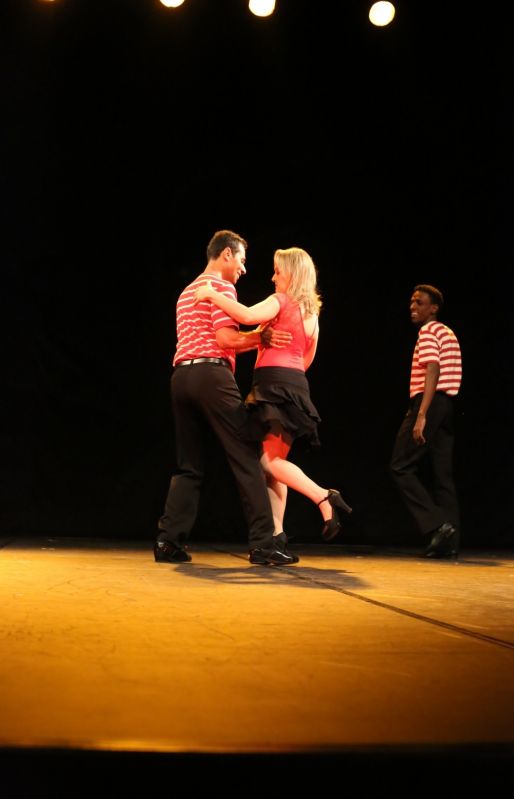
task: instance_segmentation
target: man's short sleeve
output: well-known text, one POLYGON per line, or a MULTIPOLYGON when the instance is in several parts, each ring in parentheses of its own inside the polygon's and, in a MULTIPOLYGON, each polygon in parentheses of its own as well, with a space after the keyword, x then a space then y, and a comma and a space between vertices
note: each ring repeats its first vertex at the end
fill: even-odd
POLYGON ((422 329, 419 334, 418 363, 425 365, 429 363, 440 363, 440 347, 439 342, 435 334, 431 331, 422 329))
MULTIPOLYGON (((211 312, 212 324, 214 331, 224 327, 232 327, 236 329, 240 329, 238 323, 213 303, 211 303, 211 312)), ((237 301, 237 294, 234 286, 225 283, 212 286, 218 291, 231 299, 237 301)))

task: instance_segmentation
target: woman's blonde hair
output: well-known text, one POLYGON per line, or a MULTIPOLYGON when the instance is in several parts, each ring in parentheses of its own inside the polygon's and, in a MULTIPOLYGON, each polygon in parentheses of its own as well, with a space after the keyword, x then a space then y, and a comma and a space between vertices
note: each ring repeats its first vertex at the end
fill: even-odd
POLYGON ((296 247, 285 249, 276 249, 274 256, 275 262, 283 273, 291 278, 287 291, 287 294, 297 301, 307 315, 314 314, 318 315, 322 304, 320 296, 317 291, 317 271, 311 256, 303 249, 296 247))

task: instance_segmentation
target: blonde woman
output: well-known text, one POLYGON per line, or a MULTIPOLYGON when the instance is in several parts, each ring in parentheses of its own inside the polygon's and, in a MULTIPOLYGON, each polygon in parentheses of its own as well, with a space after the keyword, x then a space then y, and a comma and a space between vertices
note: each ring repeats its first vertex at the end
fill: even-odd
POLYGON ((310 398, 309 386, 305 373, 315 358, 319 332, 319 314, 321 302, 317 289, 317 272, 312 259, 306 251, 297 247, 275 251, 273 281, 276 292, 255 305, 248 307, 223 295, 208 282, 196 290, 196 302, 211 302, 239 323, 247 325, 270 323, 275 330, 290 331, 292 339, 289 345, 279 348, 259 346, 254 372, 252 389, 246 401, 258 416, 266 431, 262 444, 261 464, 265 474, 274 518, 276 544, 280 551, 287 552, 287 539, 283 527, 288 487, 306 496, 318 506, 324 521, 322 536, 326 541, 333 539, 341 529, 337 508, 350 513, 351 509, 337 490, 320 487, 296 465, 287 460, 293 441, 302 437, 312 445, 319 445, 317 427, 320 420, 318 413, 310 398))

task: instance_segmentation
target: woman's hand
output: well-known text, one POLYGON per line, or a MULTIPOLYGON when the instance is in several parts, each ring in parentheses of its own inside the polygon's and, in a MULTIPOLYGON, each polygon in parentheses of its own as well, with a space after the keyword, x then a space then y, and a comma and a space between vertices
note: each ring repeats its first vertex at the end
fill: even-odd
POLYGON ((214 290, 213 290, 211 282, 207 281, 206 283, 198 287, 195 292, 194 304, 197 304, 199 302, 210 299, 212 295, 214 290))

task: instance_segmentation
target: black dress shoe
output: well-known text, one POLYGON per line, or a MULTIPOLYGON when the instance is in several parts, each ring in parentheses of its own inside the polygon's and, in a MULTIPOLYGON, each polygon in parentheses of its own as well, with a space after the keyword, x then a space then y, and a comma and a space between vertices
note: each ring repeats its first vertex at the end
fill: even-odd
POLYGON ((458 558, 459 542, 459 534, 456 528, 449 522, 445 522, 433 532, 431 541, 424 554, 424 558, 439 559, 458 558))
POLYGON ((256 565, 277 566, 287 566, 298 562, 299 558, 288 553, 283 553, 277 548, 270 550, 257 548, 250 551, 249 556, 249 562, 256 565))
POLYGON ((292 562, 296 564, 300 560, 298 556, 290 552, 287 547, 288 541, 287 535, 283 532, 282 532, 272 538, 277 551, 292 558, 292 562))
POLYGON ((192 560, 191 556, 186 551, 184 548, 168 541, 156 541, 154 548, 154 557, 156 562, 168 562, 172 563, 183 562, 188 562, 192 560))

